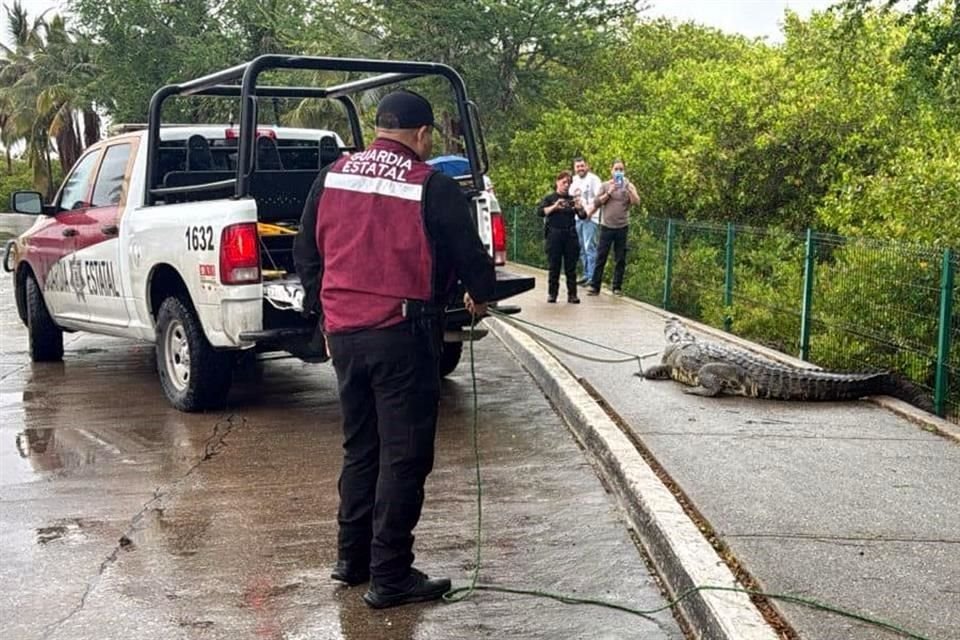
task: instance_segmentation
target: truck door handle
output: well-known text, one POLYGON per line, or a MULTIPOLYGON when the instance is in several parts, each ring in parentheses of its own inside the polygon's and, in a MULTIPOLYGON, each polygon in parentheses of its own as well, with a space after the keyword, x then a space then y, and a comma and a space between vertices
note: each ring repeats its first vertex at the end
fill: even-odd
POLYGON ((109 224, 107 225, 103 225, 101 228, 102 233, 109 236, 117 235, 119 230, 117 225, 113 224, 109 224))
POLYGON ((72 228, 67 228, 62 231, 62 235, 65 237, 73 237, 78 235, 78 231, 76 229, 72 228))

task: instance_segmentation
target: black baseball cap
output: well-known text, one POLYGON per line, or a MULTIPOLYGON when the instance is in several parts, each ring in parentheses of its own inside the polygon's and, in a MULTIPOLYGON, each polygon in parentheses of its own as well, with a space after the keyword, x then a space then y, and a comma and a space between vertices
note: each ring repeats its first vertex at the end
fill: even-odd
POLYGON ((405 90, 399 90, 390 93, 381 100, 378 106, 376 116, 376 125, 381 128, 388 129, 414 129, 427 125, 434 126, 434 116, 432 108, 428 100, 413 91, 405 90))

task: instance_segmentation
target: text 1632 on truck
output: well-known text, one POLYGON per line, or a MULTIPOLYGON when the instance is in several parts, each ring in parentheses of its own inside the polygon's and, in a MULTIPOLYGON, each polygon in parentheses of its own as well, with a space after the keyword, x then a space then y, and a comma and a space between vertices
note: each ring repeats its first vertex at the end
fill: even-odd
MULTIPOLYGON (((266 55, 239 66, 157 91, 151 101, 147 126, 132 127, 87 149, 70 171, 52 203, 44 204, 38 192, 16 192, 12 197, 12 210, 37 216, 32 228, 7 244, 2 265, 14 275, 17 309, 28 330, 30 356, 35 363, 63 358, 63 332, 83 331, 154 342, 162 389, 173 406, 186 412, 214 408, 225 403, 239 353, 283 351, 308 361, 323 361, 324 353, 316 321, 303 317, 303 290, 293 267, 292 247, 307 195, 320 170, 342 156, 364 150, 364 128, 358 104, 368 104, 370 96, 401 83, 424 84, 435 96, 438 85, 448 96, 450 129, 439 147, 463 152, 463 174, 456 177, 472 206, 477 232, 498 266, 495 301, 502 312, 520 311, 498 302, 534 287, 533 279, 505 271, 506 231, 496 198, 483 186, 487 163, 477 109, 468 99, 462 79, 451 67, 435 63, 266 55), (195 100, 223 103, 224 124, 163 124, 164 104, 195 100), (280 126, 290 106, 314 100, 325 106, 315 111, 330 120, 315 127, 280 126), (337 80, 326 86, 290 86, 277 84, 283 74, 337 80)), ((457 367, 470 318, 462 305, 462 291, 452 295, 447 308, 441 368, 444 376, 457 367)))

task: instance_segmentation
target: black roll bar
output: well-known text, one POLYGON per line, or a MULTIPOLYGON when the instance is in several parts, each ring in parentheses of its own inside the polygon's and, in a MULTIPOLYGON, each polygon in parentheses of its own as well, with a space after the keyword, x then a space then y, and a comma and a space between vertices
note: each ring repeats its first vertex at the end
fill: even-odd
POLYGON ((438 76, 446 78, 453 88, 473 181, 477 190, 483 187, 481 164, 471 110, 463 79, 453 68, 445 64, 426 62, 299 56, 268 54, 259 56, 251 61, 180 84, 162 87, 151 98, 148 128, 148 161, 145 200, 148 205, 154 204, 156 196, 163 193, 155 184, 158 155, 160 123, 163 104, 168 97, 197 95, 241 97, 241 109, 238 160, 235 196, 240 199, 249 195, 256 125, 256 97, 311 97, 337 99, 344 106, 356 146, 362 145, 362 132, 355 104, 350 96, 359 92, 425 76, 438 76), (261 73, 275 69, 352 72, 379 74, 323 88, 258 86, 257 81, 261 73))

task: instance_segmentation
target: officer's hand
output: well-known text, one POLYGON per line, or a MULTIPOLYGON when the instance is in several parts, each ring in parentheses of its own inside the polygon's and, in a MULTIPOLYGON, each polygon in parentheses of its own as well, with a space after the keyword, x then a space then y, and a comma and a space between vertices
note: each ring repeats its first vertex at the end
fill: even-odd
POLYGON ((475 303, 470 296, 469 293, 464 293, 464 304, 466 309, 475 317, 480 317, 486 315, 487 311, 487 303, 475 303))

